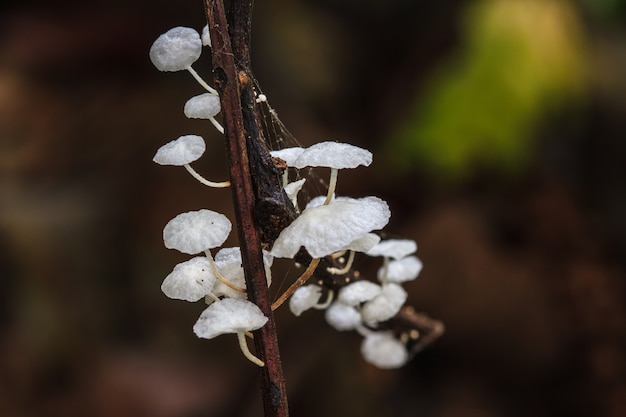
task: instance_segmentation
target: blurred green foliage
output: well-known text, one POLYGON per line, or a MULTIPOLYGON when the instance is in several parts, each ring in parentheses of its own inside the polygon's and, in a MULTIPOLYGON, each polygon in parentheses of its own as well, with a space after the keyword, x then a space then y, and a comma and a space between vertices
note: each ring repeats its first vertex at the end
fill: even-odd
POLYGON ((583 30, 576 11, 567 0, 486 0, 474 3, 466 10, 460 51, 442 65, 427 82, 396 132, 388 143, 393 160, 402 166, 417 165, 440 178, 450 180, 461 179, 478 167, 485 167, 502 172, 517 172, 528 161, 533 145, 533 133, 546 116, 566 105, 577 102, 582 98, 585 87, 585 46, 583 30))

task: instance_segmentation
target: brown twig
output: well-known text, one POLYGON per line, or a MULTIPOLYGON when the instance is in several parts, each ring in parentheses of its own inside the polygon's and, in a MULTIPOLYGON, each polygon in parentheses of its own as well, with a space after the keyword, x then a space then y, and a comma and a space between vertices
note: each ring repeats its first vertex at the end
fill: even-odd
POLYGON ((320 262, 320 258, 316 258, 312 260, 307 268, 300 277, 296 279, 292 285, 272 304, 272 310, 276 310, 299 288, 312 276, 320 262))
POLYGON ((262 375, 261 384, 265 417, 288 417, 287 397, 278 346, 276 330, 266 278, 261 245, 261 233, 255 220, 255 214, 258 210, 250 163, 252 158, 258 158, 248 146, 251 142, 259 142, 257 122, 254 113, 254 98, 252 94, 252 83, 248 74, 250 21, 252 1, 233 0, 230 4, 230 19, 227 18, 223 0, 205 0, 205 5, 212 44, 212 54, 216 86, 220 94, 227 146, 234 205, 243 264, 249 299, 256 304, 269 319, 265 326, 255 332, 254 338, 257 356, 266 364, 261 370, 262 375))

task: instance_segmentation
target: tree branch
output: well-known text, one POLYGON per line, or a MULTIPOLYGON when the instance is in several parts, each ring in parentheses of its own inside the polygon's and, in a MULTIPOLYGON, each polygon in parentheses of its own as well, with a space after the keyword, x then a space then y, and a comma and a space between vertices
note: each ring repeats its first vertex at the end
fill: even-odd
POLYGON ((204 0, 212 45, 212 54, 216 87, 220 93, 230 171, 233 198, 244 271, 249 299, 258 306, 269 319, 265 326, 253 333, 257 356, 266 363, 262 369, 261 385, 265 417, 288 417, 287 397, 278 346, 277 335, 265 273, 261 245, 262 237, 255 217, 259 211, 255 199, 257 194, 250 163, 252 158, 270 160, 268 152, 266 159, 258 154, 261 140, 254 110, 253 84, 247 67, 249 63, 249 38, 252 1, 232 0, 230 9, 231 13, 227 21, 223 0, 204 0), (256 146, 249 150, 249 144, 256 146))

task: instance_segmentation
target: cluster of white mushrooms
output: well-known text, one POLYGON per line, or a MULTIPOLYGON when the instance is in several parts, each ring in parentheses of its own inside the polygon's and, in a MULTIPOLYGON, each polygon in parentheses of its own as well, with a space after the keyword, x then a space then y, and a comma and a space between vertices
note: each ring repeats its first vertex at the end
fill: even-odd
MULTIPOLYGON (((307 269, 271 307, 275 309, 288 299, 291 311, 297 316, 310 309, 324 309, 327 322, 337 330, 355 330, 364 336, 361 350, 365 360, 381 368, 401 367, 409 358, 406 342, 391 331, 384 330, 378 325, 396 316, 408 297, 401 283, 417 278, 422 266, 415 254, 417 247, 414 241, 397 239, 383 240, 374 232, 386 226, 391 215, 387 203, 377 197, 353 198, 335 196, 338 170, 371 165, 373 155, 367 150, 348 144, 327 141, 306 148, 296 147, 273 151, 271 156, 284 160, 287 166, 283 180, 284 188, 299 215, 276 239, 270 251, 264 254, 268 287, 271 283, 271 267, 274 258, 293 258, 304 249, 311 259, 307 269), (382 257, 383 261, 376 280, 366 280, 362 276, 330 287, 319 280, 314 284, 305 284, 318 268, 322 259, 331 259, 334 266, 326 267, 324 273, 339 277, 348 273, 357 252, 373 257, 382 257), (306 179, 289 182, 289 172, 307 167, 325 167, 331 169, 327 194, 313 199, 300 209, 298 195, 306 179)), ((254 330, 261 328, 268 320, 256 305, 248 301, 240 251, 238 247, 222 248, 213 256, 212 251, 223 246, 233 226, 225 215, 204 209, 180 214, 168 222, 163 231, 164 246, 196 257, 176 265, 162 283, 161 289, 167 297, 193 302, 203 300, 208 305, 192 328, 198 337, 210 339, 225 333, 236 333, 242 351, 248 359, 260 366, 265 365, 247 348, 246 337, 254 330)), ((184 106, 184 114, 190 118, 209 119, 219 132, 225 131, 215 117, 220 111, 220 101, 217 91, 208 85, 191 67, 199 57, 203 46, 211 46, 206 26, 201 35, 192 28, 176 27, 161 35, 152 46, 149 56, 156 68, 162 71, 188 70, 208 92, 190 99, 184 106)), ((209 181, 196 172, 189 164, 201 157, 205 150, 204 138, 196 135, 184 135, 160 148, 154 157, 157 164, 183 166, 197 180, 210 187, 228 187, 231 183, 209 181)), ((266 97, 260 94, 256 101, 265 101, 266 97)))

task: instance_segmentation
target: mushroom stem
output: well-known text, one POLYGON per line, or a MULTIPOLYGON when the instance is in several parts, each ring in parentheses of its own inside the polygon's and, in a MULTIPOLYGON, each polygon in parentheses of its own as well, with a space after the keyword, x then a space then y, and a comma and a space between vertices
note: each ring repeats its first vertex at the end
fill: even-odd
POLYGON ((209 250, 206 250, 205 253, 213 272, 217 279, 221 281, 225 285, 234 290, 238 292, 245 293, 246 289, 238 286, 232 283, 221 274, 218 269, 209 250))
POLYGON ((210 121, 221 134, 224 134, 224 127, 212 116, 208 118, 210 121))
POLYGON ((344 274, 348 272, 352 266, 355 256, 355 251, 351 250, 348 258, 347 262, 344 267, 340 268, 331 267, 327 268, 327 272, 331 273, 332 274, 344 274))
POLYGON ((210 292, 205 296, 205 302, 207 305, 213 303, 211 302, 219 301, 219 297, 217 297, 214 293, 210 292), (209 301, 209 299, 211 300, 213 301, 209 301))
POLYGON ((316 258, 312 260, 307 268, 300 277, 298 277, 294 283, 273 303, 271 307, 273 311, 280 307, 295 291, 297 289, 305 283, 312 275, 320 261, 321 258, 316 258))
POLYGON ((260 367, 264 367, 265 363, 251 353, 247 345, 245 332, 240 331, 236 333, 238 338, 240 348, 245 357, 255 364, 260 367))
POLYGON ((387 274, 388 276, 389 258, 390 257, 385 256, 383 259, 383 267, 382 265, 383 272, 381 282, 381 284, 386 284, 388 281, 387 274))
POLYGON ((331 172, 328 189, 327 195, 323 205, 328 205, 332 199, 335 191, 338 173, 338 169, 336 168, 331 168, 331 172))
POLYGON ((211 93, 217 95, 219 95, 218 91, 213 88, 207 84, 191 66, 190 66, 186 68, 201 86, 211 93))
POLYGON ((328 291, 326 299, 323 303, 319 303, 314 306, 313 307, 313 308, 323 310, 330 306, 334 298, 334 292, 332 289, 328 289, 328 291))
POLYGON ((184 164, 186 165, 183 165, 188 172, 197 180, 203 184, 210 187, 218 188, 222 188, 229 187, 230 185, 230 181, 218 182, 213 182, 208 180, 203 177, 188 164, 184 164))
POLYGON ((287 186, 289 181, 289 179, 288 168, 286 167, 283 173, 282 178, 282 182, 283 188, 287 186))

